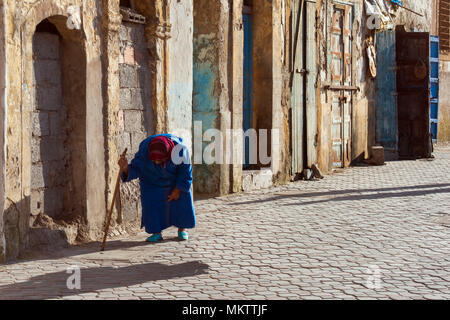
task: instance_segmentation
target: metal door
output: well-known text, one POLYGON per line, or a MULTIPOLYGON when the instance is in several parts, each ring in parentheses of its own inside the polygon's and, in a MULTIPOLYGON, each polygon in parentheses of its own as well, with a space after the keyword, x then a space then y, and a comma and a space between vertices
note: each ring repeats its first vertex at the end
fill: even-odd
POLYGON ((332 159, 334 167, 344 167, 349 165, 351 161, 351 135, 352 95, 349 89, 352 85, 352 28, 353 18, 352 7, 349 5, 339 5, 334 6, 333 10, 331 32, 331 87, 335 89, 331 92, 332 98, 332 159))
POLYGON ((435 36, 430 36, 430 130, 432 135, 432 139, 435 144, 438 136, 438 121, 439 99, 439 37, 435 36))
POLYGON ((396 32, 396 57, 398 69, 397 74, 398 110, 398 146, 400 158, 407 159, 413 159, 423 157, 427 157, 431 156, 430 117, 430 82, 429 73, 430 63, 429 59, 430 53, 430 33, 408 32, 400 30, 396 32))
MULTIPOLYGON (((246 131, 253 127, 252 93, 253 89, 253 47, 252 24, 252 16, 249 14, 243 14, 244 42, 244 51, 243 96, 243 130, 246 131)), ((249 140, 244 138, 244 168, 249 167, 250 157, 250 144, 249 140)))

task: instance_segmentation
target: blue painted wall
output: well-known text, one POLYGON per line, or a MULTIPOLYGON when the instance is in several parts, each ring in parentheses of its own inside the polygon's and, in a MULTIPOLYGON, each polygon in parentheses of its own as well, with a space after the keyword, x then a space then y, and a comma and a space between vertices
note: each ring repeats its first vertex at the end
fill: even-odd
MULTIPOLYGON (((202 134, 207 130, 212 128, 219 129, 219 105, 218 96, 216 92, 216 86, 218 82, 217 53, 214 34, 203 34, 194 36, 193 77, 193 121, 201 121, 202 125, 202 134)), ((194 164, 194 190, 199 193, 213 194, 219 192, 219 170, 214 165, 198 164, 194 164)), ((202 152, 209 143, 210 142, 203 142, 202 152)))

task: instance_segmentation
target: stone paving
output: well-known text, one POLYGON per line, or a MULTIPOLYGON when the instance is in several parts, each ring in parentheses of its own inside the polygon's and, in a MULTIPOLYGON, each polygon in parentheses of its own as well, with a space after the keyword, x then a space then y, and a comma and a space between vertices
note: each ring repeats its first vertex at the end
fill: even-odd
POLYGON ((38 256, 0 266, 0 299, 246 299, 450 299, 450 147, 436 151, 434 160, 401 161, 389 162, 384 166, 362 166, 344 170, 316 181, 301 181, 260 191, 196 201, 198 227, 190 232, 190 241, 180 243, 176 239, 176 229, 172 228, 163 233, 165 241, 158 244, 144 243, 145 234, 108 242, 105 253, 98 253, 99 243, 57 251, 50 256, 38 256), (66 282, 72 274, 66 272, 69 266, 79 266, 81 289, 69 289, 66 282))

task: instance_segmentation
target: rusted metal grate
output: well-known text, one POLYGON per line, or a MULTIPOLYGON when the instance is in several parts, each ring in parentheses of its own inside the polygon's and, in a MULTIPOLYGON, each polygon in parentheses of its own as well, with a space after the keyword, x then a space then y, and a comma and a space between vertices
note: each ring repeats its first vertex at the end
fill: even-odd
POLYGON ((439 0, 439 28, 440 46, 441 50, 448 53, 450 50, 450 0, 439 0))

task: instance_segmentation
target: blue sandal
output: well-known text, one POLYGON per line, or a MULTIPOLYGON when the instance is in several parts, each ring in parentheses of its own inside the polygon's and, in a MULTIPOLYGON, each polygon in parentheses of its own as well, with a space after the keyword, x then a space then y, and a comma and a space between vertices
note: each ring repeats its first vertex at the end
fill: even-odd
POLYGON ((188 233, 184 231, 179 231, 178 234, 178 239, 182 241, 187 240, 188 240, 188 233))
POLYGON ((162 241, 163 239, 161 234, 153 234, 145 240, 148 242, 151 242, 156 243, 154 242, 162 241))

